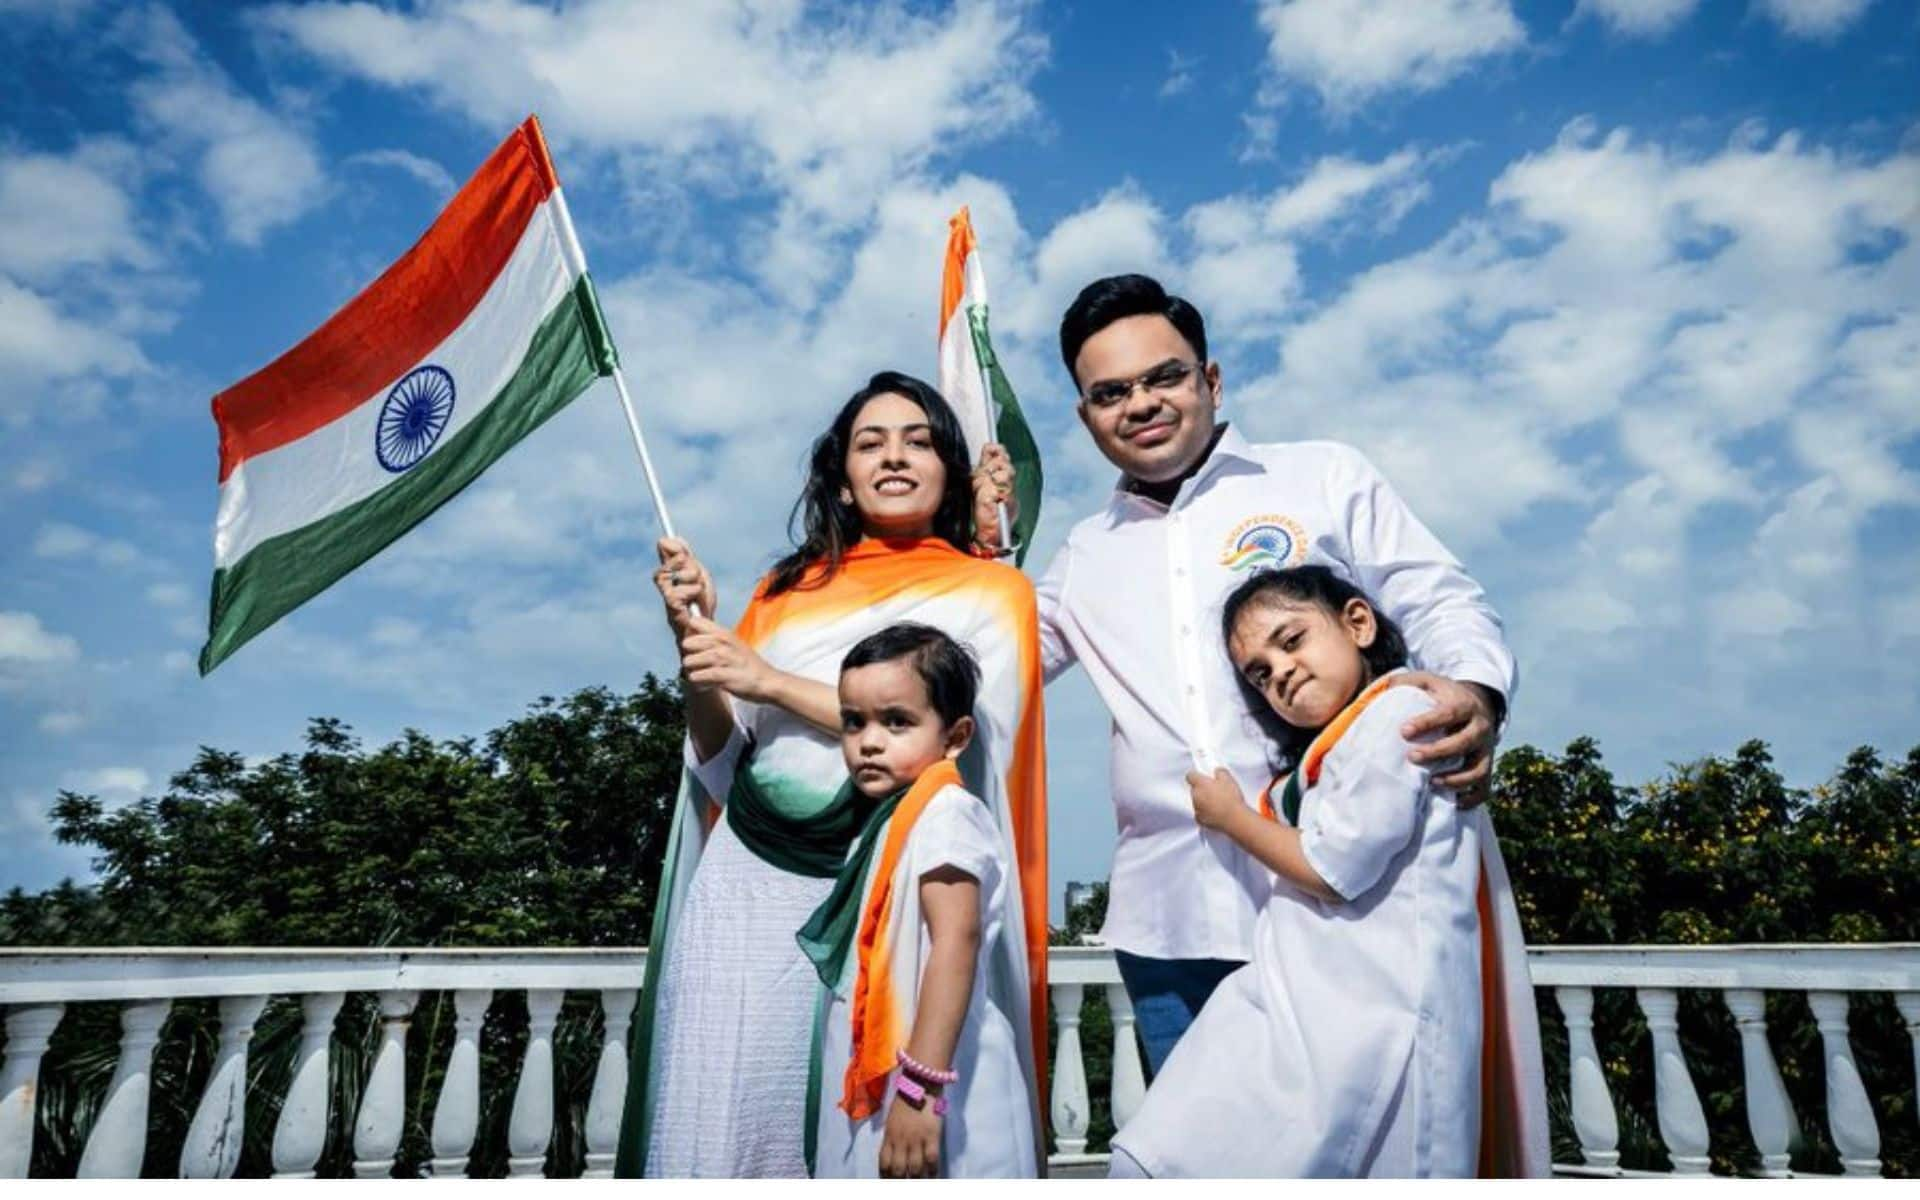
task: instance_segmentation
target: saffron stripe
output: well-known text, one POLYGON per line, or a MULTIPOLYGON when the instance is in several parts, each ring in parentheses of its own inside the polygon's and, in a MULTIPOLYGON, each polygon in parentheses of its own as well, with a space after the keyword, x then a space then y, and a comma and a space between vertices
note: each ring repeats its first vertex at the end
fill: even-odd
POLYGON ((200 674, 205 675, 247 641, 363 563, 450 500, 509 449, 580 394, 613 359, 590 278, 584 276, 543 321, 524 361, 479 419, 444 440, 428 457, 386 488, 319 521, 264 541, 232 566, 215 570, 212 589, 210 635, 200 657, 200 674))
POLYGON ((247 458, 302 437, 352 410, 447 338, 489 288, 514 251, 536 209, 558 185, 537 120, 531 117, 501 144, 446 207, 418 243, 307 338, 261 370, 215 396, 211 406, 220 431, 220 481, 247 458))

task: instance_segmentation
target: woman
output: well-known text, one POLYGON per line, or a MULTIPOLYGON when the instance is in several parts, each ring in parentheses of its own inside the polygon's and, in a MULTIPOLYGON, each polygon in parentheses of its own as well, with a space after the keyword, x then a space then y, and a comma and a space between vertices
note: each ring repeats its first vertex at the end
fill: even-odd
POLYGON ((1036 611, 1032 587, 1018 569, 971 554, 973 531, 1010 492, 1011 471, 995 447, 971 476, 958 420, 936 390, 909 376, 883 371, 852 397, 813 447, 807 481, 794 511, 804 533, 760 584, 734 631, 712 621, 719 602, 710 576, 685 544, 663 539, 657 582, 680 646, 687 689, 687 770, 667 851, 639 1014, 618 1168, 623 1176, 775 1176, 807 1173, 806 1111, 818 982, 794 935, 827 895, 863 814, 846 783, 835 682, 844 652, 866 635, 903 619, 933 625, 976 650, 983 672, 975 716, 981 733, 960 765, 969 787, 990 804, 1022 876, 996 983, 1009 1010, 1021 1013, 1025 1058, 1044 1042, 1045 998, 1045 823, 1043 725, 1036 611))

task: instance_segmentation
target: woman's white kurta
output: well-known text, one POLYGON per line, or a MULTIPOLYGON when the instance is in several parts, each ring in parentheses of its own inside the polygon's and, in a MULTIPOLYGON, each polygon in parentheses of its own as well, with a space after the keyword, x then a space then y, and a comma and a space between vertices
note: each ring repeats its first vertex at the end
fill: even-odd
MULTIPOLYGON (((946 1090, 950 1109, 942 1127, 941 1175, 952 1178, 1035 1177, 1035 1119, 1014 1025, 1002 992, 1023 993, 1024 977, 1002 989, 992 986, 996 976, 1008 974, 1005 939, 1011 875, 1003 837, 987 804, 960 787, 947 786, 930 799, 911 829, 893 884, 893 912, 889 925, 896 942, 892 959, 899 973, 918 981, 932 944, 919 906, 919 880, 944 865, 962 870, 980 882, 981 936, 967 1015, 952 1061, 960 1080, 946 1090)), ((815 1177, 877 1177, 887 1107, 856 1123, 839 1106, 843 1073, 851 1057, 850 986, 838 988, 824 1011, 821 1038, 822 1083, 815 1177)))
POLYGON ((1222 983, 1170 1056, 1138 1112, 1113 1140, 1152 1175, 1217 1177, 1472 1176, 1479 1150, 1482 1001, 1479 920, 1476 903, 1483 840, 1492 836, 1484 812, 1458 810, 1449 791, 1432 787, 1427 769, 1408 762, 1401 724, 1433 703, 1418 689, 1393 686, 1373 701, 1326 756, 1317 785, 1305 790, 1300 813, 1303 852, 1323 879, 1349 903, 1328 905, 1279 880, 1257 922, 1253 961, 1222 983))

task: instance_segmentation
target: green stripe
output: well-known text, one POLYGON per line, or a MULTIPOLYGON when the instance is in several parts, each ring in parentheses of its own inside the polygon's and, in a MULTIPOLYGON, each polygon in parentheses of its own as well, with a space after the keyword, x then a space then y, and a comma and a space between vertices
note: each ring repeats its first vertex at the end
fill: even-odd
POLYGON ((1016 470, 1015 486, 1016 514, 1013 521, 1013 538, 1016 564, 1023 564, 1041 510, 1043 479, 1039 451, 1020 406, 992 348, 988 328, 986 305, 971 305, 966 312, 976 356, 988 376, 998 414, 995 437, 1003 446, 1016 470))
POLYGON ((247 641, 363 563, 448 502, 518 442, 574 399, 601 374, 609 373, 615 356, 590 278, 582 276, 569 295, 543 319, 520 366, 487 408, 418 464, 378 492, 320 520, 262 542, 232 566, 216 570, 213 578, 209 638, 199 658, 203 677, 247 641))

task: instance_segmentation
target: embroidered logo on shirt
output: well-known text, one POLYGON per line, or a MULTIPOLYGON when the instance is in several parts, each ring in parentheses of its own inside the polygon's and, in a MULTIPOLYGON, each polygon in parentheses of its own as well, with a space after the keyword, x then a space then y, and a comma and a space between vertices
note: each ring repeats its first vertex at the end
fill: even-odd
POLYGON ((1234 571, 1296 565, 1305 560, 1307 540, 1303 527, 1291 518, 1277 514, 1261 514, 1248 518, 1237 525, 1226 538, 1220 560, 1220 564, 1234 571))

